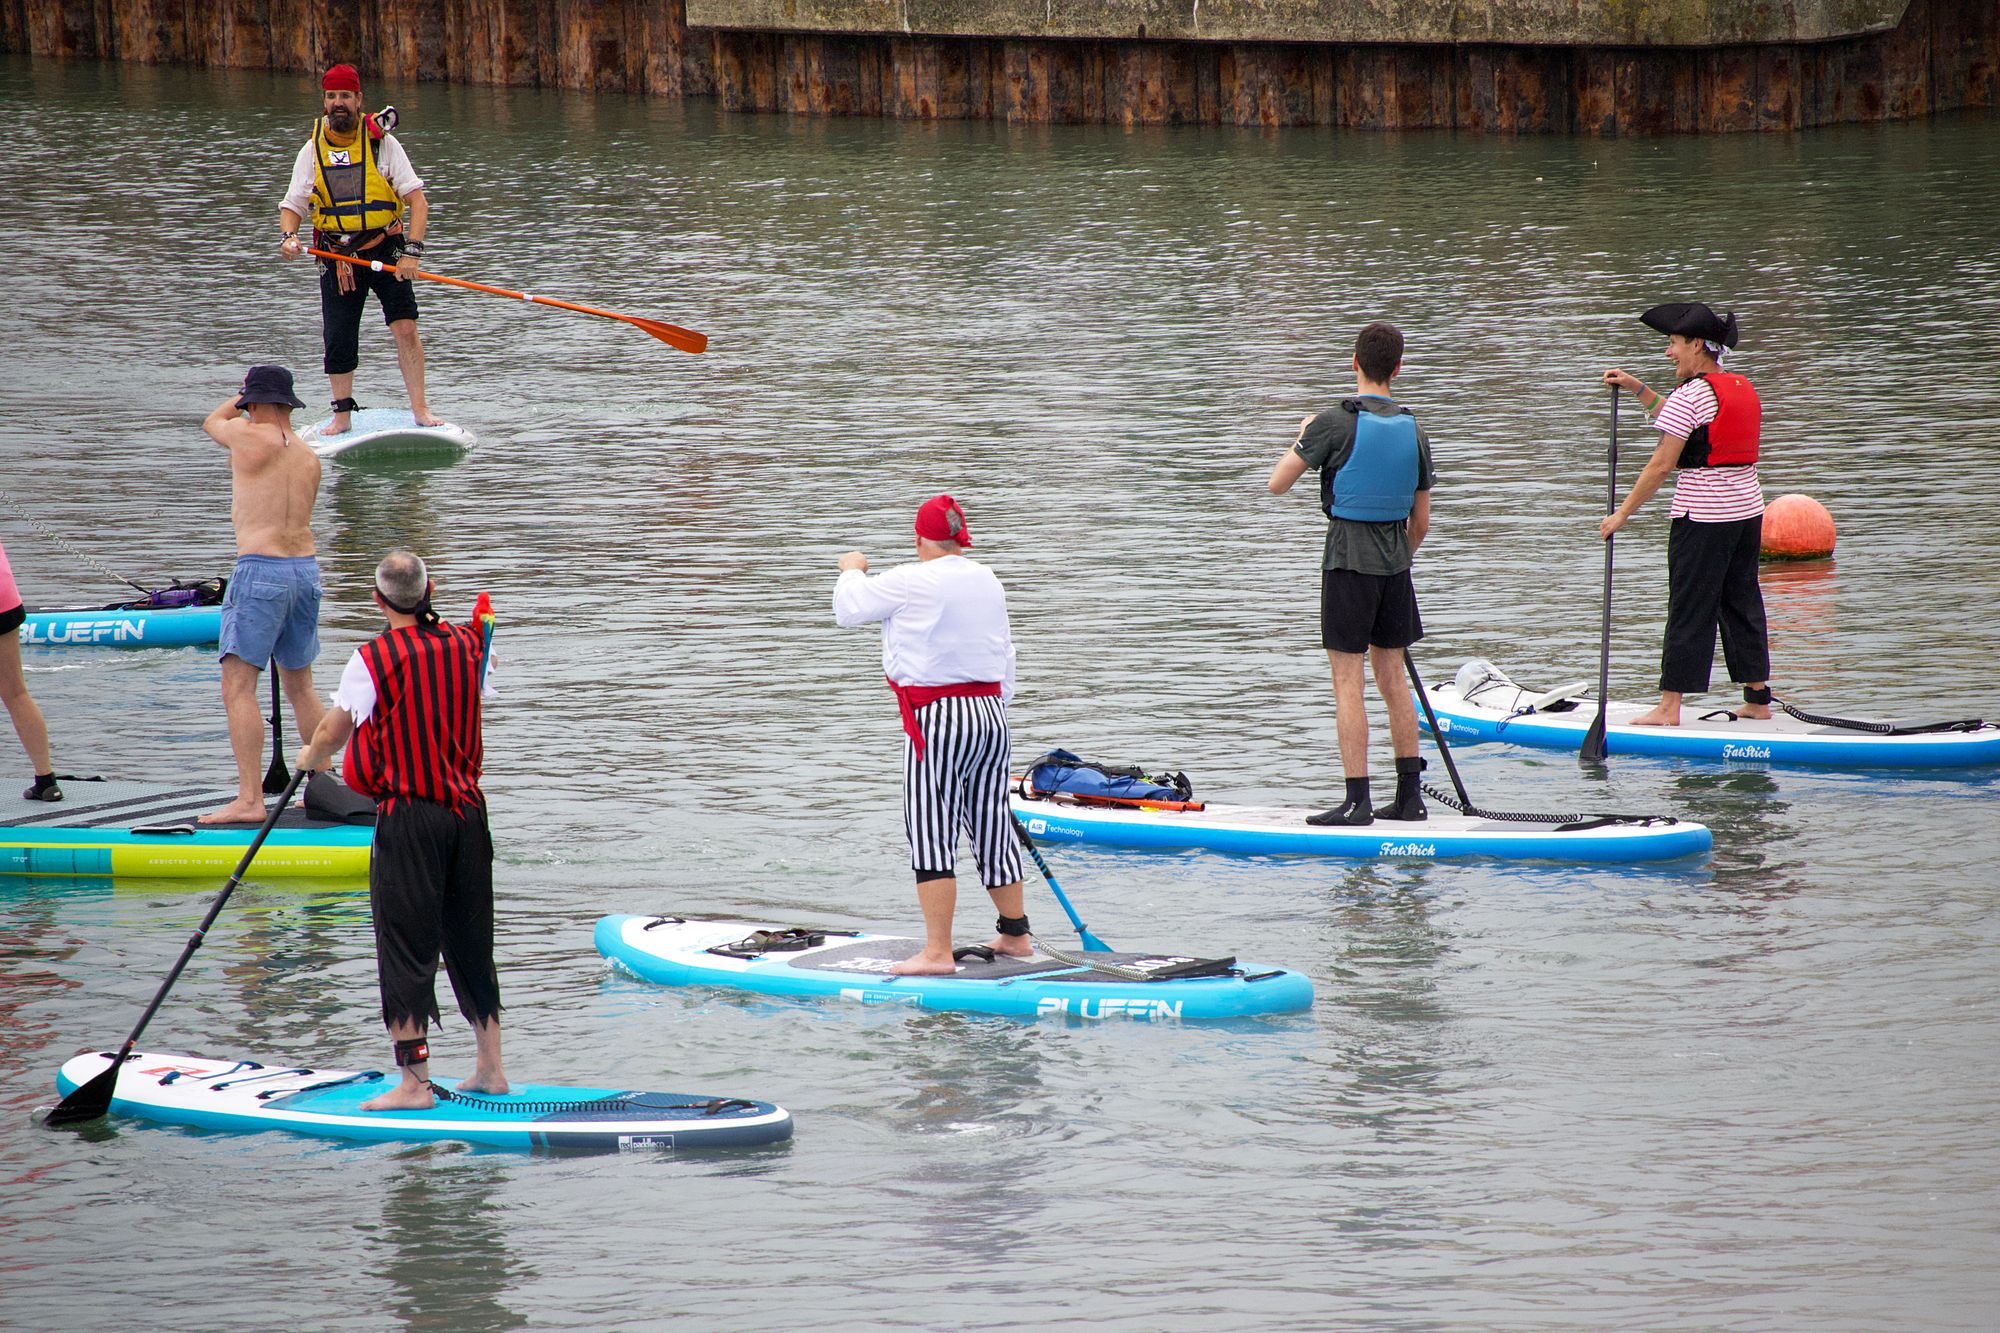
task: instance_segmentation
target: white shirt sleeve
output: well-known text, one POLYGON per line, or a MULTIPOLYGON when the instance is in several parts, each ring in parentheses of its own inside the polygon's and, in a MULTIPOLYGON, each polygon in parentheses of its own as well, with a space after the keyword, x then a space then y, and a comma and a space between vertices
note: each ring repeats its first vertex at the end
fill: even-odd
POLYGON ((424 188, 424 181, 416 173, 406 153, 395 136, 389 133, 381 140, 377 150, 377 165, 398 195, 406 199, 414 192, 424 188))
POLYGON ((295 161, 288 189, 281 202, 281 207, 290 210, 301 218, 304 223, 310 223, 312 215, 311 198, 315 180, 312 141, 308 140, 300 149, 295 161))
POLYGON ((833 593, 833 608, 837 624, 845 628, 883 621, 902 609, 908 599, 900 567, 874 577, 856 569, 841 571, 833 593))
POLYGON ((356 651, 350 658, 343 670, 340 682, 330 701, 332 706, 346 711, 358 727, 367 721, 372 714, 378 697, 372 677, 360 652, 356 651))

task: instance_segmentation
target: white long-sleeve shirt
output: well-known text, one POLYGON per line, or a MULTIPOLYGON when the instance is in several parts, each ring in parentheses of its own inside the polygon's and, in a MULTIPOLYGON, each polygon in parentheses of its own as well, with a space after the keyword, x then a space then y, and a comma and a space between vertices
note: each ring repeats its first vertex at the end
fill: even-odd
POLYGON ((832 595, 836 623, 845 627, 881 622, 884 675, 898 684, 927 686, 1000 681, 1003 701, 1014 694, 1016 658, 1002 585, 990 569, 959 554, 897 566, 876 576, 852 569, 841 572, 832 595))
MULTIPOLYGON (((395 135, 387 133, 375 146, 376 165, 393 189, 406 200, 411 193, 424 188, 424 181, 416 173, 395 135)), ((287 192, 280 205, 310 224, 312 216, 311 198, 316 178, 313 141, 309 138, 298 152, 287 192)))

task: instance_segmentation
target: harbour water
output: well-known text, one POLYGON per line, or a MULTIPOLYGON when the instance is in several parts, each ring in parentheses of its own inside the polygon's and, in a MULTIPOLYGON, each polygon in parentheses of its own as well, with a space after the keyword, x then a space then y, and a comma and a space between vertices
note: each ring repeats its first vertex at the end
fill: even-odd
MULTIPOLYGON (((1812 493, 1841 525, 1836 561, 1766 570, 1778 685, 1819 712, 2000 713, 1993 494, 2000 491, 2000 120, 1983 116, 1794 136, 1606 141, 797 121, 619 98, 421 84, 384 90, 434 205, 427 268, 701 328, 713 349, 689 358, 618 324, 430 286, 420 290, 434 408, 481 436, 463 460, 328 468, 316 526, 328 583, 321 686, 374 628, 367 572, 397 543, 432 554, 450 613, 493 593, 505 668, 487 737, 511 1071, 536 1081, 744 1093, 794 1110, 794 1144, 747 1155, 557 1159, 183 1132, 115 1121, 81 1134, 37 1127, 64 1057, 121 1040, 207 907, 211 886, 30 881, 0 885, 0 1317, 8 1328, 1384 1328, 1986 1328, 2000 1290, 1995 773, 1848 773, 1621 758, 1593 777, 1566 756, 1492 747, 1457 752, 1472 794, 1501 808, 1661 810, 1713 826, 1712 859, 1654 867, 1263 860, 1062 850, 1053 865, 1092 929, 1112 943, 1212 950, 1308 971, 1319 993, 1308 1016, 1216 1027, 1005 1021, 662 990, 605 972, 589 936, 602 913, 667 911, 909 930, 917 923, 897 808, 899 736, 872 634, 834 629, 827 600, 840 551, 903 559, 916 503, 949 490, 1010 593, 1022 684, 1012 712, 1017 763, 1053 746, 1187 770, 1205 797, 1323 805, 1337 790, 1331 701, 1314 621, 1319 522, 1306 491, 1272 500, 1262 481, 1304 415, 1346 394, 1353 331, 1390 317, 1410 338, 1400 389, 1436 442, 1435 529, 1417 565, 1431 679, 1478 655, 1548 685, 1595 673, 1610 363, 1667 382, 1646 305, 1702 298, 1741 317, 1739 367, 1765 395, 1766 494, 1812 493)), ((0 234, 0 534, 30 602, 118 597, 106 574, 215 576, 231 558, 227 467, 197 424, 257 360, 291 363, 309 403, 324 399, 311 269, 277 259, 276 202, 317 100, 306 78, 0 59, 12 210, 0 234)), ((252 879, 149 1028, 151 1047, 381 1067, 366 889, 252 879)), ((202 650, 28 652, 63 772, 228 777, 214 660, 202 650)), ((1613 685, 1630 698, 1654 685, 1666 545, 1662 499, 1617 542, 1613 685)), ((392 349, 371 308, 357 397, 399 406, 392 349)), ((434 1043, 444 1071, 467 1067, 471 1040, 454 1016, 434 1043)), ((1628 404, 1620 443, 1629 482, 1652 439, 1628 404)), ((1060 942, 1055 904, 1031 882, 1030 915, 1060 942)))

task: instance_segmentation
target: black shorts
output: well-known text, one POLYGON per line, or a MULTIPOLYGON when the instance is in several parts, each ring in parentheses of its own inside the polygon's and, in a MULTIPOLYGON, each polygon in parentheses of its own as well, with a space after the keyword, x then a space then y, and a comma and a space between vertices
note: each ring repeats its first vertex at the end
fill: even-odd
POLYGON ((1423 631, 1411 573, 1407 569, 1395 575, 1371 575, 1343 569, 1322 570, 1321 607, 1322 646, 1329 651, 1364 653, 1370 646, 1395 649, 1407 647, 1422 639, 1423 631))
POLYGON ((433 802, 397 796, 378 818, 370 868, 370 887, 384 1023, 391 1026, 438 1019, 433 980, 442 958, 462 1014, 475 1025, 498 1015, 501 1008, 493 951, 492 847, 484 810, 474 805, 458 813, 433 802))
MULTIPOLYGON (((379 272, 330 260, 322 262, 321 284, 322 328, 325 351, 323 370, 329 375, 350 373, 358 366, 359 330, 368 293, 375 292, 386 325, 419 318, 413 282, 399 281, 391 268, 379 272), (352 292, 339 291, 337 269, 347 269, 355 278, 352 292)), ((393 238, 358 256, 390 264, 402 251, 400 239, 393 238)))
POLYGON ((18 605, 6 611, 0 611, 0 634, 11 634, 18 630, 25 622, 26 613, 24 605, 18 605))

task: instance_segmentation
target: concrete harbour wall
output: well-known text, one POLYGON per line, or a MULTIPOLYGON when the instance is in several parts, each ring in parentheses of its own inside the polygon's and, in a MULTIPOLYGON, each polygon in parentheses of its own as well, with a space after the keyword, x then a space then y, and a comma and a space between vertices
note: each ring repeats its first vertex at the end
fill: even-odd
POLYGON ((377 5, 330 0, 0 0, 0 49, 43 56, 312 71, 339 58, 356 62, 373 82, 420 79, 718 98, 730 110, 1039 123, 1206 124, 1593 134, 1723 133, 1903 119, 2000 102, 2000 0, 1499 0, 1192 0, 1174 7, 1138 0, 758 0, 405 0, 377 5))

